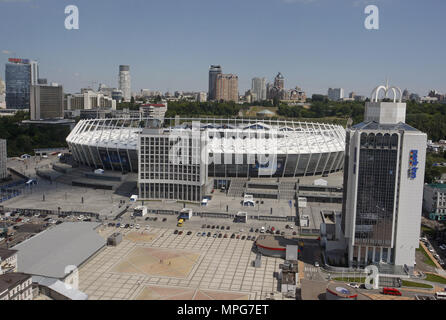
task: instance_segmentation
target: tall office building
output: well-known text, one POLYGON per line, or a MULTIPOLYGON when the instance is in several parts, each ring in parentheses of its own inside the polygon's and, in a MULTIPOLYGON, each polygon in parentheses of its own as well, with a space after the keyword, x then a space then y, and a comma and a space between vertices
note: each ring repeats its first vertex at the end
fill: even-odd
POLYGON ((211 65, 209 71, 209 85, 208 96, 208 100, 216 100, 216 86, 217 76, 220 74, 222 74, 222 69, 220 65, 211 65))
POLYGON ((215 100, 220 101, 232 101, 237 102, 239 98, 238 91, 238 76, 233 74, 218 74, 216 80, 216 95, 215 100))
POLYGON ((5 179, 7 176, 7 141, 3 139, 0 139, 0 180, 5 179))
POLYGON ((130 67, 127 65, 120 65, 119 70, 119 90, 121 90, 123 94, 123 100, 127 102, 131 100, 131 84, 130 71, 130 67))
POLYGON ((64 101, 63 86, 34 85, 31 87, 30 102, 30 119, 33 120, 60 119, 64 119, 64 101))
POLYGON ((251 94, 256 96, 255 97, 256 101, 262 101, 266 100, 267 97, 266 92, 267 92, 266 85, 266 79, 264 78, 260 78, 256 77, 252 79, 252 81, 251 94))
POLYGON ((415 260, 415 251, 419 245, 427 138, 426 134, 421 132, 405 123, 406 111, 406 103, 401 102, 402 92, 398 87, 379 86, 372 93, 371 102, 366 102, 365 121, 347 130, 344 175, 344 196, 342 226, 348 245, 348 259, 351 266, 365 266, 372 263, 391 265, 394 269, 413 268, 415 260), (386 98, 389 92, 393 92, 393 102, 383 102, 378 100, 380 90, 384 90, 386 98))
POLYGON ((37 85, 39 76, 39 71, 37 62, 26 59, 20 59, 10 58, 5 68, 6 92, 6 105, 8 109, 29 109, 30 105, 30 90, 32 85, 37 85))
POLYGON ((340 88, 329 88, 328 91, 328 96, 329 100, 336 101, 338 101, 344 98, 344 89, 340 88))

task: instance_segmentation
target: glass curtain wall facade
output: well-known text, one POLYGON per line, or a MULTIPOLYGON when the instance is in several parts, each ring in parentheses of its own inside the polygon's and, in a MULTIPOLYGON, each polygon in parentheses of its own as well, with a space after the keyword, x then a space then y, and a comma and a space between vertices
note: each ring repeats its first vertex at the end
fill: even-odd
POLYGON ((30 97, 31 75, 31 64, 11 63, 7 63, 5 70, 6 92, 6 105, 8 109, 29 109, 30 105, 30 97))

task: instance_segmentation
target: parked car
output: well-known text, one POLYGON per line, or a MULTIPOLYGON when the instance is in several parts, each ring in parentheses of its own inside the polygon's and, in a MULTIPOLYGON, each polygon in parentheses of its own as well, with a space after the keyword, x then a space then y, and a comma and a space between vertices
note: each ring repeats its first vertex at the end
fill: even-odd
POLYGON ((166 222, 167 220, 167 218, 163 218, 162 222, 166 222))
POLYGON ((140 225, 138 224, 136 224, 135 227, 136 229, 140 229, 140 225))
POLYGON ((211 229, 215 229, 215 225, 212 225, 211 229))
POLYGON ((207 225, 206 228, 211 228, 211 226, 209 225, 207 225))
POLYGON ((200 236, 201 234, 199 231, 196 235, 196 236, 200 236))
POLYGON ((213 238, 217 238, 217 234, 215 234, 214 233, 213 238))
POLYGON ((207 235, 207 237, 211 237, 211 232, 208 232, 207 235))
POLYGON ((254 229, 252 227, 249 232, 254 232, 254 229))
POLYGON ((295 231, 292 233, 295 237, 297 234, 297 232, 295 231))
POLYGON ((238 235, 237 234, 236 239, 240 239, 240 235, 238 235))
POLYGON ((233 239, 235 238, 235 234, 233 233, 230 238, 233 239))
POLYGON ((175 230, 174 233, 175 235, 178 234, 178 230, 175 230))
POLYGON ((224 236, 220 233, 218 236, 218 238, 222 238, 224 236))
POLYGON ((201 234, 203 238, 205 235, 206 237, 206 233, 204 232, 201 234))
POLYGON ((230 226, 228 226, 227 225, 226 230, 230 230, 230 226))
POLYGON ((315 267, 319 267, 319 264, 317 260, 314 264, 315 267))
POLYGON ((223 226, 221 226, 220 230, 225 230, 225 227, 223 226))
POLYGON ((130 224, 125 224, 125 228, 130 228, 130 224))
POLYGON ((251 240, 251 236, 249 234, 247 237, 247 240, 251 240))
POLYGON ((157 221, 158 219, 156 216, 153 220, 153 221, 157 221))
POLYGON ((188 236, 192 234, 192 231, 188 231, 187 234, 188 236))
POLYGON ((181 229, 178 233, 178 235, 182 235, 183 233, 183 231, 181 229))
POLYGON ((241 240, 245 240, 246 237, 243 235, 241 238, 241 240))
POLYGON ((225 233, 224 238, 228 238, 228 234, 226 234, 225 233))

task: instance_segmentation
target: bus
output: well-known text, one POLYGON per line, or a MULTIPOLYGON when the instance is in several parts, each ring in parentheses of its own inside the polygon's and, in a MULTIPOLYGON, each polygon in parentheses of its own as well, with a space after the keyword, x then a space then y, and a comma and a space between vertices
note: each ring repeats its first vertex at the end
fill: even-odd
POLYGON ((388 295, 401 296, 402 294, 398 289, 394 288, 383 288, 383 294, 388 295))
POLYGON ((177 225, 177 227, 183 227, 184 221, 184 219, 179 219, 177 225))
POLYGON ((436 292, 435 295, 436 299, 439 300, 446 300, 446 292, 436 292))

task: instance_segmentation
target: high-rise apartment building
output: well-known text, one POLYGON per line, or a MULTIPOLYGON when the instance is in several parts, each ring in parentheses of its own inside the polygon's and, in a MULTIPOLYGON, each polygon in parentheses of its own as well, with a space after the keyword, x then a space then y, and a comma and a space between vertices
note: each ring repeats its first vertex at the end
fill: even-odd
POLYGON ((344 196, 342 226, 348 245, 348 259, 350 265, 362 267, 374 263, 390 265, 397 267, 413 268, 415 260, 415 251, 419 245, 427 138, 426 134, 421 132, 405 123, 406 111, 406 104, 401 102, 402 93, 398 87, 379 86, 372 92, 371 102, 366 102, 365 121, 347 130, 344 175, 344 196), (383 102, 378 100, 380 90, 385 90, 385 96, 392 91, 394 96, 393 102, 383 102))
POLYGON ((344 89, 340 88, 329 88, 328 91, 328 99, 332 101, 340 101, 343 97, 344 99, 344 89))
POLYGON ((30 105, 30 95, 31 85, 38 85, 38 77, 39 71, 37 62, 26 59, 20 59, 10 58, 5 67, 6 95, 6 105, 8 109, 29 109, 30 105))
POLYGON ((30 119, 33 120, 59 119, 63 119, 64 115, 64 101, 63 86, 33 85, 31 86, 30 103, 30 119))
POLYGON ((131 100, 131 83, 130 70, 130 66, 126 65, 120 65, 119 68, 119 90, 121 90, 123 94, 123 100, 127 102, 131 100))
POLYGON ((222 69, 220 65, 211 65, 209 69, 209 82, 208 99, 211 100, 216 100, 216 86, 217 76, 220 74, 222 74, 222 69))
POLYGON ((238 76, 233 74, 218 74, 216 80, 216 95, 215 100, 220 101, 233 101, 237 102, 239 97, 238 92, 238 76))
POLYGON ((256 77, 252 79, 251 93, 254 97, 255 94, 255 101, 262 101, 266 100, 267 96, 266 82, 266 78, 260 78, 256 77))

